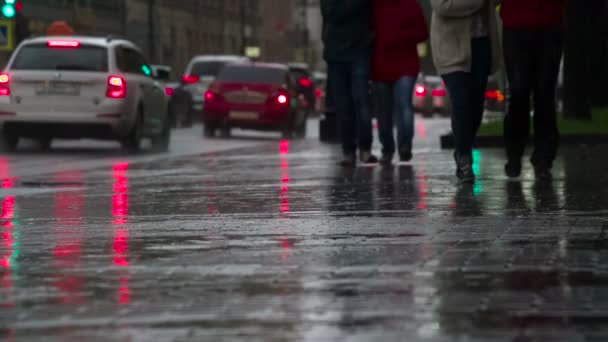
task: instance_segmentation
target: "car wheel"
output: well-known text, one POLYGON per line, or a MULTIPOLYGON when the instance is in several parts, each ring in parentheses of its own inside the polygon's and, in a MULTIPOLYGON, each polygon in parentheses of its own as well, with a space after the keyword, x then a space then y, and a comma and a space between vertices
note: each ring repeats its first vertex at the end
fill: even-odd
MULTIPOLYGON (((141 143, 143 136, 143 123, 142 116, 138 114, 138 117, 135 123, 130 132, 126 137, 122 139, 121 143, 123 150, 129 153, 135 153, 140 151, 141 147, 141 143)), ((141 113, 141 109, 139 112, 141 113)))
POLYGON ((18 146, 19 141, 19 137, 15 135, 5 132, 3 132, 0 137, 0 151, 3 152, 12 152, 16 150, 18 146))
POLYGON ((223 138, 230 138, 231 136, 231 127, 222 127, 220 130, 220 136, 223 138))
POLYGON ((168 152, 170 144, 171 134, 170 119, 166 118, 164 121, 161 133, 158 135, 152 138, 152 147, 153 151, 158 152, 168 152))
POLYGON ((203 129, 203 133, 204 137, 211 138, 215 137, 216 128, 213 125, 209 124, 204 124, 203 129))

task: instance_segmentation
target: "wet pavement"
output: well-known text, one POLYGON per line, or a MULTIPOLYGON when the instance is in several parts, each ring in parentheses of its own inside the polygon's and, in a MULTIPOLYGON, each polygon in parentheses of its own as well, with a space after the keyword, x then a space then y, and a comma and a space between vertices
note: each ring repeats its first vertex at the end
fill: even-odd
POLYGON ((335 166, 338 147, 320 144, 314 137, 300 141, 281 141, 270 135, 248 135, 229 140, 201 140, 199 130, 178 131, 171 154, 126 157, 112 149, 84 143, 68 143, 45 155, 31 150, 0 158, 0 340, 13 341, 534 341, 608 341, 608 180, 605 153, 607 146, 565 148, 557 162, 552 182, 536 182, 529 167, 519 181, 508 181, 502 172, 503 163, 501 150, 476 150, 475 168, 480 180, 473 186, 459 186, 454 178, 450 151, 440 151, 437 136, 449 127, 445 120, 418 121, 415 162, 387 168, 362 166, 348 171, 335 166))

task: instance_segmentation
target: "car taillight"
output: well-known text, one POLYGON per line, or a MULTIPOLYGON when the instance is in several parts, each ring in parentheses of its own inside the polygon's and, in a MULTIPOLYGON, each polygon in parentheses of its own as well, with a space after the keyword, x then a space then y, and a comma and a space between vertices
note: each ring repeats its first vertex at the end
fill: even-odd
POLYGON ((497 90, 487 90, 485 93, 485 98, 489 100, 496 100, 500 102, 503 102, 505 98, 501 91, 497 90))
POLYGON ((420 85, 416 87, 415 92, 416 96, 419 97, 426 97, 427 93, 427 91, 425 87, 421 85, 420 85))
POLYGON ((199 82, 199 77, 195 75, 184 75, 182 78, 182 82, 186 84, 194 84, 199 82))
POLYGON ((434 89, 432 92, 432 96, 435 97, 444 97, 446 95, 446 91, 443 89, 434 89))
POLYGON ((303 87, 307 87, 307 88, 312 86, 312 81, 308 78, 300 78, 298 81, 299 85, 303 87))
POLYGON ((9 96, 11 93, 9 85, 10 81, 10 75, 6 73, 2 73, 1 75, 0 73, 0 96, 9 96))
POLYGON ((216 96, 216 94, 210 90, 209 90, 205 92, 204 97, 204 98, 206 102, 210 102, 214 100, 216 96))
POLYGON ((110 76, 108 79, 107 89, 106 96, 109 98, 113 98, 117 99, 126 97, 126 83, 124 79, 120 77, 114 76, 110 76))
POLYGON ((76 48, 80 47, 81 43, 79 41, 65 40, 51 40, 47 42, 48 47, 55 48, 76 48))
POLYGON ((287 104, 288 101, 288 97, 285 95, 279 95, 277 98, 277 102, 282 105, 287 104))
POLYGON ((173 96, 174 92, 174 89, 171 87, 167 87, 166 86, 165 91, 166 96, 173 96))
POLYGON ((315 89, 315 97, 317 98, 321 98, 323 95, 323 91, 319 89, 315 89))

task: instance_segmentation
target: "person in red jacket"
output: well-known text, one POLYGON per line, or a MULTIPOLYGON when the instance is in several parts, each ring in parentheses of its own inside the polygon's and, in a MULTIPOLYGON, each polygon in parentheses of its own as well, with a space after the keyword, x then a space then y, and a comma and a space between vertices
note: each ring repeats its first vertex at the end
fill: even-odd
POLYGON ((375 84, 374 88, 377 102, 377 115, 380 139, 383 146, 383 154, 381 160, 382 164, 391 164, 395 150, 393 115, 396 113, 398 133, 398 148, 401 161, 410 161, 412 157, 412 143, 414 135, 414 111, 412 103, 413 90, 420 67, 417 45, 428 39, 428 29, 422 9, 416 0, 375 0, 373 4, 373 27, 375 34, 371 77, 375 84))
POLYGON ((505 119, 504 132, 507 157, 505 171, 508 177, 518 177, 521 173, 523 156, 530 130, 530 99, 533 98, 535 147, 531 160, 537 179, 550 178, 552 165, 557 153, 559 134, 556 115, 556 89, 563 50, 562 46, 563 34, 562 24, 565 0, 502 0, 501 14, 504 28, 504 53, 510 98, 505 119))

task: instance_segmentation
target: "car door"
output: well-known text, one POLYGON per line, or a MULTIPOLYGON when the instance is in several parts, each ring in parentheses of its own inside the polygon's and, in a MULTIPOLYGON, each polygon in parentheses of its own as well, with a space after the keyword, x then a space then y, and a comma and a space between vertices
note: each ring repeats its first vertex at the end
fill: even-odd
POLYGON ((127 63, 127 68, 133 80, 134 86, 138 88, 143 105, 144 117, 144 128, 147 133, 155 133, 160 129, 165 109, 164 103, 165 99, 163 94, 163 90, 159 82, 153 79, 151 67, 146 62, 144 58, 139 51, 130 47, 125 47, 125 52, 127 63))

